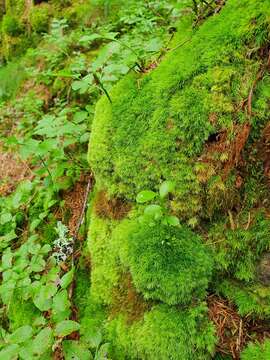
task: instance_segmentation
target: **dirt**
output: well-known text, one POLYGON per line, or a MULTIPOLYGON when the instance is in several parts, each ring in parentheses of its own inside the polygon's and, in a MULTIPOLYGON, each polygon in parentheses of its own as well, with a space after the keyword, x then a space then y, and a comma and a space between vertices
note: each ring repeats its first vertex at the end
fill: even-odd
POLYGON ((0 145, 0 196, 6 196, 10 194, 16 187, 20 182, 27 179, 32 180, 34 176, 31 169, 27 163, 20 159, 18 155, 10 152, 4 152, 0 145))
POLYGON ((124 218, 128 213, 130 211, 131 207, 127 202, 122 199, 116 198, 109 198, 106 193, 105 191, 100 191, 102 192, 99 192, 95 201, 94 207, 97 215, 102 218, 107 218, 116 220, 120 220, 124 218))
POLYGON ((68 219, 68 227, 72 236, 75 236, 77 231, 78 226, 82 213, 84 205, 87 187, 89 179, 89 175, 82 175, 80 179, 74 186, 71 190, 64 192, 63 197, 64 202, 65 200, 65 209, 66 215, 68 219))
POLYGON ((113 304, 110 310, 111 319, 112 318, 116 317, 119 313, 123 313, 126 317, 126 321, 128 325, 143 318, 145 312, 149 311, 153 305, 148 301, 147 303, 144 299, 142 295, 137 292, 132 282, 131 274, 127 273, 122 275, 118 285, 113 292, 113 304))

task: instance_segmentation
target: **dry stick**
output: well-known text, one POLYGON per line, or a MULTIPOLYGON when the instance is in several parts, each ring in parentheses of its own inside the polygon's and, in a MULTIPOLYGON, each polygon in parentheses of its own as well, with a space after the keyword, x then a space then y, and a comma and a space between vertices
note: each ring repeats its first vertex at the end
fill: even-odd
MULTIPOLYGON (((79 220, 76 227, 75 232, 73 236, 73 247, 71 264, 72 268, 74 267, 75 263, 75 246, 78 236, 80 228, 84 220, 85 216, 86 209, 87 205, 87 202, 91 187, 93 178, 91 173, 88 180, 86 191, 85 192, 83 206, 80 215, 79 220)), ((73 280, 69 289, 69 298, 70 300, 73 296, 74 288, 75 288, 75 284, 74 280, 73 280)))

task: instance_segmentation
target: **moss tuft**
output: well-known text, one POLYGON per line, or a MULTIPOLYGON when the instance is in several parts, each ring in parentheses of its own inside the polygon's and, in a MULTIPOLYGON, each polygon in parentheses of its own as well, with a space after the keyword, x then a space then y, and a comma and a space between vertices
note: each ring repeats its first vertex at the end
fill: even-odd
POLYGON ((120 257, 125 267, 129 269, 135 286, 138 291, 142 292, 146 299, 160 300, 168 304, 185 304, 189 303, 193 300, 201 299, 205 296, 208 283, 211 277, 212 267, 212 259, 208 250, 202 243, 200 237, 184 226, 178 228, 170 226, 158 225, 152 227, 147 224, 141 224, 135 221, 127 221, 122 223, 116 231, 114 235, 122 249, 120 249, 120 257))
POLYGON ((126 324, 125 318, 121 314, 118 318, 111 321, 108 326, 108 335, 111 342, 115 359, 129 359, 166 360, 170 359, 177 360, 202 360, 211 359, 211 355, 213 354, 216 340, 214 333, 214 327, 207 318, 205 305, 185 310, 179 310, 175 308, 164 305, 157 305, 150 312, 146 313, 143 320, 133 324, 129 328, 126 324))

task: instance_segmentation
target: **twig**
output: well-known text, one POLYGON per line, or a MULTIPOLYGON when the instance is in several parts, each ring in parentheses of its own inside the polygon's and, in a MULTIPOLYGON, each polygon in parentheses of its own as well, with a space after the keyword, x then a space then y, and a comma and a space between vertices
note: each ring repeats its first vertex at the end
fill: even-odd
MULTIPOLYGON (((77 241, 80 228, 84 220, 87 204, 88 198, 90 191, 92 183, 93 177, 92 179, 92 174, 90 174, 85 192, 83 205, 77 225, 73 237, 73 244, 71 264, 71 267, 74 268, 75 264, 75 246, 77 241)), ((69 291, 69 297, 70 301, 72 299, 75 287, 75 282, 73 277, 73 280, 70 286, 69 291)))
POLYGON ((230 210, 228 211, 229 217, 231 228, 233 230, 235 230, 235 224, 233 218, 232 213, 230 210))
POLYGON ((248 217, 248 221, 245 227, 245 230, 248 230, 251 222, 251 214, 249 211, 248 217))

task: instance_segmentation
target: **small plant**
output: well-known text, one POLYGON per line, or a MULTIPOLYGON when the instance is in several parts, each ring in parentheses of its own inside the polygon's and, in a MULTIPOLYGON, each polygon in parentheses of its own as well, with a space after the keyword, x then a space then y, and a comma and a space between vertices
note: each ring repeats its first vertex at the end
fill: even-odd
POLYGON ((175 187, 175 183, 171 181, 164 181, 160 186, 158 193, 150 190, 146 190, 142 191, 137 195, 136 199, 137 203, 142 204, 148 203, 157 200, 157 203, 148 205, 144 208, 144 213, 140 220, 148 222, 151 226, 155 225, 155 223, 160 222, 164 225, 179 226, 180 224, 179 220, 175 215, 170 215, 170 211, 167 204, 168 203, 168 199, 169 194, 173 193, 175 187))
POLYGON ((56 260, 57 264, 58 263, 66 261, 68 257, 72 254, 73 250, 73 238, 69 236, 68 232, 69 232, 68 228, 63 224, 59 221, 57 222, 57 226, 55 229, 58 235, 58 237, 54 242, 54 251, 53 255, 56 260))

